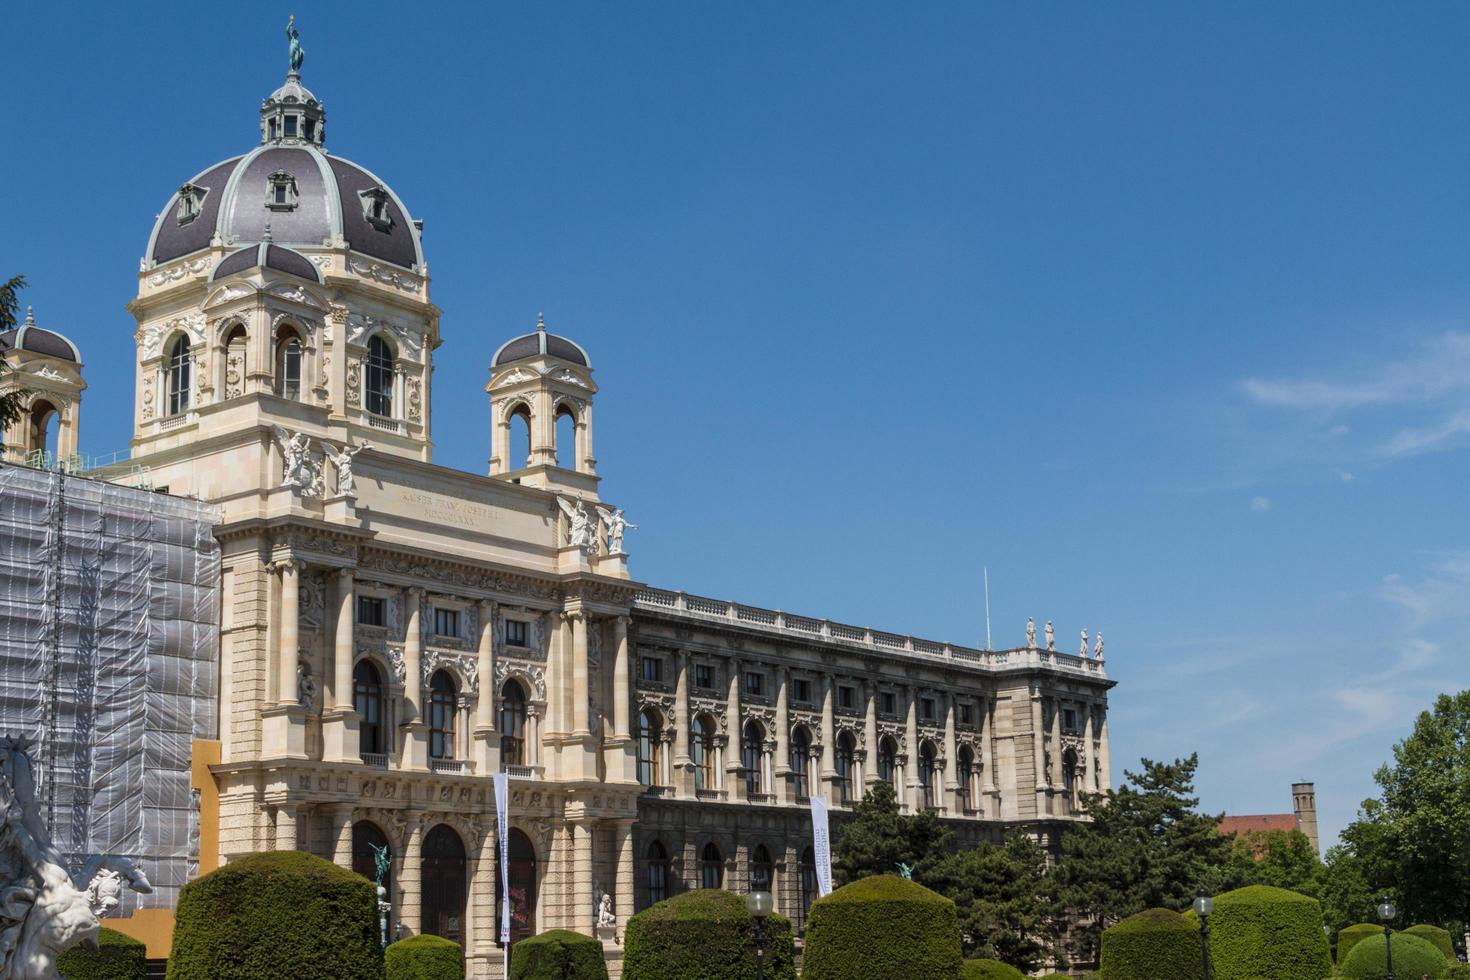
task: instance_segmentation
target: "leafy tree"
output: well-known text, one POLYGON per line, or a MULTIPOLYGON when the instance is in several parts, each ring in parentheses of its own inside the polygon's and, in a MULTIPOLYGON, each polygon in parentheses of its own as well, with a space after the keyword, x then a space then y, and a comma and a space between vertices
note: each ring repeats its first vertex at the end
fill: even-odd
POLYGON ((912 866, 914 880, 931 887, 935 868, 950 852, 953 833, 942 825, 935 814, 929 811, 908 815, 901 814, 895 791, 889 784, 880 781, 872 785, 856 808, 854 818, 841 827, 836 838, 834 869, 839 882, 845 884, 870 875, 897 873, 899 863, 912 866))
POLYGON ((1239 883, 1231 883, 1232 887, 1258 884, 1287 889, 1318 898, 1323 866, 1306 835, 1298 830, 1272 830, 1268 831, 1250 831, 1234 835, 1230 860, 1239 883))
MULTIPOLYGON (((19 291, 27 285, 24 275, 17 275, 0 284, 0 332, 13 329, 19 325, 19 291)), ((0 429, 6 428, 23 416, 23 402, 26 392, 22 390, 16 390, 0 396, 0 429)), ((0 376, 8 369, 0 364, 0 376)))
POLYGON ((956 903, 966 957, 991 957, 1030 972, 1041 966, 1048 952, 1060 949, 1057 912, 1046 870, 1046 853, 1031 837, 1018 831, 1008 836, 1002 847, 985 844, 950 855, 935 866, 931 886, 956 903))

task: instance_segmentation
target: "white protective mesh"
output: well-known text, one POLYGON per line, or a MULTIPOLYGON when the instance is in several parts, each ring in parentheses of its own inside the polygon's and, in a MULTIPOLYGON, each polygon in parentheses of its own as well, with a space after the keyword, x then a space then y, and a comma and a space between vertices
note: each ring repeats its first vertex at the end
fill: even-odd
POLYGON ((217 737, 216 706, 220 559, 212 528, 220 519, 216 508, 193 501, 40 470, 0 465, 0 729, 38 738, 35 758, 53 839, 75 872, 93 855, 117 855, 133 859, 156 888, 151 896, 126 892, 120 916, 137 907, 172 907, 183 884, 198 867, 198 811, 190 789, 191 740, 217 737), (57 665, 55 738, 50 739, 46 723, 52 661, 57 665))

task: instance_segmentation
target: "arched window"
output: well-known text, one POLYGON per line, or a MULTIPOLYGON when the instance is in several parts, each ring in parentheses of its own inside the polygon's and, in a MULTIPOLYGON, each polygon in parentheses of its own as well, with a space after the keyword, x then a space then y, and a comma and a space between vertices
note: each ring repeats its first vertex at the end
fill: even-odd
POLYGON ((421 881, 422 885, 421 932, 439 936, 461 944, 465 938, 465 916, 467 889, 467 865, 465 848, 458 833, 445 824, 438 824, 425 835, 422 846, 421 881))
POLYGON ((662 722, 656 711, 651 708, 645 708, 639 714, 638 775, 640 783, 647 787, 660 785, 661 774, 662 722))
POLYGON ((790 744, 790 766, 793 776, 793 784, 795 795, 800 798, 807 798, 810 793, 810 783, 811 737, 805 726, 799 726, 792 732, 790 744))
POLYGON ((969 745, 959 747, 958 754, 957 780, 959 787, 959 793, 961 805, 964 809, 971 810, 975 809, 974 779, 975 775, 975 759, 973 750, 969 745))
POLYGON ((1079 765, 1076 751, 1070 748, 1065 751, 1062 761, 1063 775, 1065 794, 1071 812, 1077 812, 1080 808, 1080 801, 1078 789, 1077 771, 1079 765))
POLYGON ((716 786, 714 756, 714 722, 706 716, 700 715, 695 718, 692 726, 691 751, 694 767, 695 790, 712 790, 716 786))
MULTIPOLYGON (((517 942, 535 933, 537 894, 537 861, 534 848, 526 834, 516 828, 510 828, 508 836, 508 887, 510 902, 511 941, 517 942)), ((497 866, 495 887, 496 923, 500 922, 499 915, 502 890, 501 868, 497 866)), ((493 934, 498 937, 498 925, 493 934)))
POLYGON ((700 861, 701 888, 716 889, 723 887, 723 874, 724 866, 720 850, 715 843, 711 842, 705 845, 701 852, 700 861))
POLYGON ((933 808, 935 804, 935 797, 934 786, 936 771, 936 752, 932 743, 926 742, 920 747, 918 773, 922 795, 922 805, 927 808, 933 808))
POLYGON ((897 770, 896 763, 897 747, 892 737, 886 736, 880 739, 878 757, 878 775, 881 780, 888 783, 897 791, 897 770))
POLYGON ((507 679, 501 693, 500 715, 501 737, 501 761, 503 766, 520 766, 527 765, 526 741, 527 705, 525 693, 518 681, 507 679))
POLYGON ((384 731, 383 706, 384 702, 382 677, 376 666, 369 660, 364 659, 358 662, 353 671, 354 693, 354 708, 359 716, 359 752, 376 754, 385 752, 383 735, 384 731))
POLYGON ((531 465, 531 416, 528 406, 522 403, 511 410, 508 421, 507 469, 517 469, 531 465))
POLYGON ((303 356, 303 348, 297 333, 285 327, 280 333, 276 348, 276 392, 283 397, 294 400, 300 400, 303 356))
POLYGON ((818 891, 816 875, 816 866, 813 848, 809 846, 802 851, 800 862, 800 893, 799 897, 801 911, 800 920, 803 929, 812 904, 818 891))
POLYGON ((431 676, 428 719, 430 740, 429 754, 432 759, 452 759, 455 755, 455 718, 457 691, 453 680, 446 670, 438 670, 431 676))
POLYGON ((839 801, 843 804, 854 803, 854 789, 856 782, 855 763, 855 743, 851 732, 842 732, 837 739, 836 757, 839 795, 839 801))
POLYGON ((171 344, 166 363, 166 402, 168 415, 176 415, 188 411, 190 405, 191 387, 191 358, 187 338, 179 335, 171 344))
POLYGON ((367 360, 364 365, 364 394, 367 411, 372 414, 385 417, 393 417, 394 356, 392 350, 382 336, 374 336, 369 340, 367 360))
POLYGON ((775 868, 769 851, 765 845, 758 845, 752 853, 750 869, 750 889, 775 892, 775 868))
POLYGON ((26 450, 43 452, 49 460, 56 460, 58 453, 58 436, 60 415, 54 405, 44 399, 37 399, 30 408, 26 450))
POLYGON ((747 795, 754 796, 763 793, 762 768, 763 770, 764 735, 763 730, 757 722, 751 720, 746 723, 743 730, 741 753, 747 795))
POLYGON ((667 899, 670 874, 669 858, 666 849, 659 841, 650 842, 647 852, 646 880, 648 905, 652 905, 667 899))
POLYGON ((561 468, 575 470, 577 466, 576 455, 576 417, 572 409, 564 403, 557 406, 555 425, 555 448, 557 464, 561 468))

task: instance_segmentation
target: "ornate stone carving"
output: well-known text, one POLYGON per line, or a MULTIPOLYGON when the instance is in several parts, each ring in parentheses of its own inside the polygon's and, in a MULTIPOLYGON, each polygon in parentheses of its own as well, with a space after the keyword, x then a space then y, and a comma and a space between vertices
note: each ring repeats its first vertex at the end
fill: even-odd
POLYGON ((210 267, 211 260, 205 256, 169 267, 161 269, 148 277, 149 284, 156 287, 161 286, 168 282, 179 281, 189 276, 200 274, 210 267))
POLYGON ((418 292, 421 287, 421 280, 417 277, 380 264, 360 259, 352 256, 348 261, 349 268, 358 275, 407 292, 418 292))
POLYGON ((346 367, 346 380, 345 397, 347 405, 354 408, 360 406, 361 402, 360 388, 361 384, 361 358, 348 357, 346 367))
MULTIPOLYGON (((554 380, 588 389, 589 385, 577 375, 568 369, 563 368, 551 375, 554 380)), ((579 404, 585 405, 579 399, 579 404)))
POLYGON ((323 441, 323 447, 326 458, 332 461, 336 468, 336 492, 339 496, 355 494, 355 476, 352 469, 354 457, 363 450, 371 448, 371 443, 364 442, 356 447, 344 446, 340 449, 332 443, 323 441))
POLYGON ((595 555, 598 549, 596 525, 589 514, 586 503, 579 499, 571 501, 557 494, 556 502, 568 519, 567 544, 581 549, 586 555, 595 555))
POLYGON ((151 371, 145 371, 142 380, 142 389, 140 397, 140 417, 142 421, 150 421, 154 415, 154 378, 151 371))
POLYGON ((400 685, 406 683, 407 667, 402 647, 389 645, 388 650, 388 655, 390 666, 395 677, 400 685))
POLYGON ((143 328, 138 336, 142 357, 146 359, 160 356, 163 341, 169 336, 181 331, 187 334, 191 345, 199 344, 205 339, 206 317, 202 312, 195 312, 143 328))
POLYGON ((281 283, 268 286, 266 290, 270 295, 319 310, 326 310, 328 307, 326 303, 298 285, 281 283))
POLYGON ((497 382, 497 387, 505 387, 521 383, 527 380, 530 380, 536 376, 517 366, 512 372, 505 376, 497 382))
POLYGON ((423 404, 421 381, 419 377, 410 375, 406 380, 407 396, 407 414, 410 421, 421 421, 423 404))
POLYGON ((464 654, 453 654, 436 650, 428 650, 423 654, 421 662, 421 681, 426 688, 434 672, 441 668, 447 667, 458 673, 463 681, 463 693, 470 695, 478 695, 479 688, 478 669, 478 662, 475 656, 464 654))
POLYGON ((514 595, 550 601, 558 597, 558 588, 553 584, 500 572, 481 571, 437 563, 427 563, 422 560, 410 560, 376 551, 368 551, 359 560, 359 568, 366 570, 374 570, 438 582, 453 587, 514 595))
POLYGON ((284 458, 284 470, 281 486, 296 488, 302 497, 321 497, 323 492, 322 465, 310 452, 308 436, 300 432, 290 434, 277 423, 271 427, 284 458))
POLYGON ((605 530, 608 556, 626 554, 623 547, 624 534, 626 530, 637 529, 638 525, 627 521, 621 508, 611 509, 599 506, 596 510, 603 523, 605 530))
POLYGON ((503 660, 498 660, 495 666, 495 679, 496 687, 500 688, 510 676, 518 677, 531 685, 534 696, 537 700, 544 700, 546 696, 546 688, 544 671, 540 667, 515 665, 509 664, 503 660))

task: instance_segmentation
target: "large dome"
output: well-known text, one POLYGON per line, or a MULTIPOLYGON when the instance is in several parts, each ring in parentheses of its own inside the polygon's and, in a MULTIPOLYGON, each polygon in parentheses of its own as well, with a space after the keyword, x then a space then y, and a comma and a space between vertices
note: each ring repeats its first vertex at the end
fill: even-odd
POLYGON ((324 151, 325 110, 293 71, 284 85, 261 105, 261 146, 200 172, 175 191, 155 223, 144 259, 149 266, 169 262, 212 245, 241 246, 267 240, 295 247, 343 247, 405 268, 423 271, 420 230, 397 194, 368 169, 324 151))

